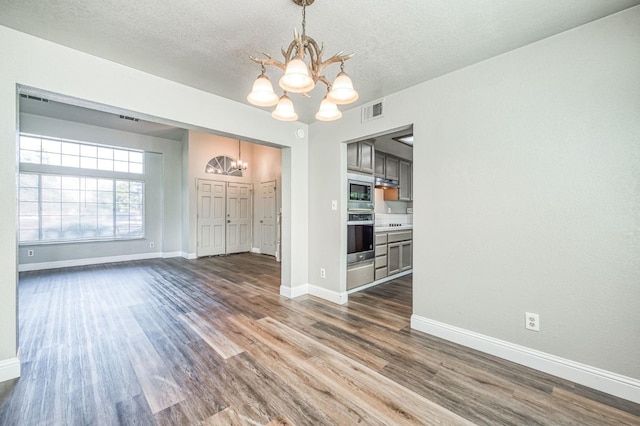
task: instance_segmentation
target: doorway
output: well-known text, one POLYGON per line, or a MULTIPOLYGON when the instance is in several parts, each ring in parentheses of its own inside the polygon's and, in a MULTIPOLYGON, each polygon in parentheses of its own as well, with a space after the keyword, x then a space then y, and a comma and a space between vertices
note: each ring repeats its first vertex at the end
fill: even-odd
POLYGON ((202 179, 198 179, 197 184, 197 253, 197 257, 221 255, 251 251, 252 193, 252 184, 224 182, 202 179))

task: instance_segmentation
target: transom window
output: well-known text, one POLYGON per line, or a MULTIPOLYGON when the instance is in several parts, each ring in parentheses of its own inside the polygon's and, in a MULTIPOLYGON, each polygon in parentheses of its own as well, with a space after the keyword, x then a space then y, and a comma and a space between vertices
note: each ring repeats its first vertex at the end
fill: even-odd
POLYGON ((144 172, 144 157, 142 151, 68 141, 29 135, 20 135, 20 162, 25 163, 67 167, 141 174, 144 172))
POLYGON ((21 171, 19 177, 19 242, 24 243, 49 242, 64 242, 140 238, 144 236, 144 180, 132 178, 131 174, 141 174, 144 169, 144 152, 119 148, 26 135, 20 135, 20 153, 21 171))

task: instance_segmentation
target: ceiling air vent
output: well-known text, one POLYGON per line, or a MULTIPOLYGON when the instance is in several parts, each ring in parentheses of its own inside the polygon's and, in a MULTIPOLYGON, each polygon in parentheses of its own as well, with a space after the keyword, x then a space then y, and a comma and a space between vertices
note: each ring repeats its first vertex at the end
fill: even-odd
POLYGON ((384 99, 382 99, 373 102, 362 107, 362 123, 369 121, 379 118, 383 117, 383 111, 384 99))
POLYGON ((38 101, 48 103, 49 101, 48 99, 24 94, 20 94, 20 97, 24 98, 38 101))
POLYGON ((135 118, 130 116, 120 115, 120 119, 128 120, 130 121, 139 122, 139 119, 135 118))

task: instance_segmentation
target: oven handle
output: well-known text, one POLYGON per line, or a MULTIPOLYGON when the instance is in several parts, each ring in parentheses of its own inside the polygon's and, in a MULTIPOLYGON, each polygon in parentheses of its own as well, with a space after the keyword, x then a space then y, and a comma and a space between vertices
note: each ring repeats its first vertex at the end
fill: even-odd
POLYGON ((375 223, 375 221, 347 221, 347 225, 374 225, 375 223))

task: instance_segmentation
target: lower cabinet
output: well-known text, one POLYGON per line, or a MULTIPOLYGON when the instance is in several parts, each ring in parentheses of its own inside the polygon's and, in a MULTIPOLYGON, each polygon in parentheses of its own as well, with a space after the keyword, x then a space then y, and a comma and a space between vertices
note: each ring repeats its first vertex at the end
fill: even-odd
POLYGON ((376 233, 376 265, 375 278, 376 280, 412 269, 412 231, 394 231, 388 232, 376 233))
POLYGON ((387 253, 387 261, 388 275, 396 274, 408 270, 412 268, 412 240, 407 240, 388 244, 387 253))
POLYGON ((387 254, 387 235, 386 231, 381 233, 375 233, 375 280, 379 280, 384 278, 388 275, 387 268, 388 261, 387 254))
POLYGON ((370 283, 374 281, 375 273, 375 265, 373 261, 370 262, 361 263, 351 266, 347 268, 347 291, 361 286, 370 283))

